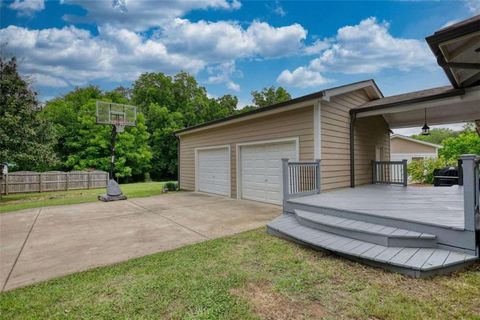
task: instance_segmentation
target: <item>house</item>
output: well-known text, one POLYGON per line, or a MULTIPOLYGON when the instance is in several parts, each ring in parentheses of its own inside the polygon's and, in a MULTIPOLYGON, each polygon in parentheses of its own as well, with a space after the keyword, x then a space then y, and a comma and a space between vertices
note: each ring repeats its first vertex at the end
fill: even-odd
POLYGON ((327 89, 288 101, 176 131, 179 142, 179 182, 181 189, 211 193, 229 197, 259 201, 282 205, 284 214, 267 225, 268 233, 320 249, 337 253, 345 257, 412 276, 419 277, 452 271, 478 260, 480 227, 478 177, 480 156, 466 155, 462 157, 464 185, 447 188, 422 188, 407 186, 406 162, 390 161, 390 130, 395 128, 452 123, 480 119, 480 66, 478 49, 480 45, 480 15, 438 31, 426 40, 452 85, 385 97, 373 79, 327 89))
POLYGON ((438 158, 438 150, 443 146, 436 144, 431 143, 415 139, 397 134, 395 134, 390 137, 390 157, 391 161, 400 161, 405 159, 409 162, 413 160, 420 160, 430 158, 438 158))

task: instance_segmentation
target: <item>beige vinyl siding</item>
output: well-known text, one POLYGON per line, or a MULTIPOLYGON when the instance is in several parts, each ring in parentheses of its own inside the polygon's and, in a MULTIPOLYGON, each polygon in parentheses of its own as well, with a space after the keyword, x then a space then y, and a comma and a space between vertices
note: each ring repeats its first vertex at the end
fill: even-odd
POLYGON ((383 147, 383 159, 388 162, 390 158, 390 144, 389 127, 382 116, 374 116, 370 117, 357 119, 355 127, 355 185, 369 184, 372 183, 372 160, 375 160, 375 151, 376 147, 383 147))
POLYGON ((437 148, 432 146, 429 146, 424 144, 418 143, 400 138, 396 137, 395 137, 391 139, 391 152, 396 154, 397 153, 435 153, 437 152, 437 148))
POLYGON ((230 145, 231 149, 231 191, 232 197, 236 197, 237 192, 236 187, 237 183, 236 170, 236 147, 237 143, 251 142, 289 138, 299 138, 299 154, 300 160, 313 160, 313 106, 308 106, 303 108, 262 117, 214 128, 192 133, 187 133, 180 136, 180 180, 181 188, 187 190, 195 190, 195 162, 194 149, 200 147, 206 147, 220 145, 230 145))
MULTIPOLYGON (((322 160, 321 165, 322 187, 322 191, 350 186, 350 115, 349 110, 370 100, 363 89, 334 97, 329 102, 325 101, 321 101, 321 152, 322 160)), ((356 181, 357 185, 367 183, 371 183, 371 169, 367 168, 375 156, 375 144, 382 145, 386 153, 385 160, 389 158, 389 137, 388 126, 384 119, 372 118, 358 119, 356 124, 355 141, 356 181)))

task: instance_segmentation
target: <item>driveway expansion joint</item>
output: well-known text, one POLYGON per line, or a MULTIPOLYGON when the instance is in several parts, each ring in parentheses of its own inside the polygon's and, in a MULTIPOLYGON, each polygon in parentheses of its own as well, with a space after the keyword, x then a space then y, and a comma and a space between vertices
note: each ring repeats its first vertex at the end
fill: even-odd
POLYGON ((199 235, 209 240, 210 240, 214 239, 210 237, 197 231, 197 230, 191 228, 185 225, 181 224, 174 220, 158 212, 152 210, 136 203, 130 200, 127 200, 127 202, 137 207, 150 213, 158 215, 166 219, 175 224, 199 235))
POLYGON ((7 285, 9 281, 15 267, 18 261, 21 254, 22 254, 23 250, 36 223, 43 209, 44 208, 40 208, 32 224, 18 253, 5 281, 0 292, 4 292, 7 285))

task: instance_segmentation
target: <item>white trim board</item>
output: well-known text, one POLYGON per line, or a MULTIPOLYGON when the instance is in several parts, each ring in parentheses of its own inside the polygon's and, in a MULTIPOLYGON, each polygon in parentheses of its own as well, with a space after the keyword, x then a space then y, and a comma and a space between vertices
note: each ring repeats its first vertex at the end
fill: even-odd
POLYGON ((198 160, 198 151, 216 149, 227 149, 228 151, 228 166, 229 184, 229 188, 228 197, 231 197, 232 194, 231 189, 231 147, 228 143, 227 145, 218 145, 214 146, 200 147, 194 148, 194 162, 195 174, 194 172, 195 178, 195 192, 200 192, 199 189, 199 180, 198 173, 199 175, 198 160))
POLYGON ((318 100, 314 106, 313 126, 314 130, 314 160, 320 160, 321 158, 321 153, 322 149, 321 142, 321 100, 318 100))
POLYGON ((236 199, 242 199, 241 192, 242 188, 241 179, 242 181, 241 160, 241 146, 260 145, 275 143, 290 142, 295 142, 296 155, 296 159, 292 159, 295 161, 298 161, 300 156, 300 148, 299 137, 289 137, 291 138, 286 138, 271 140, 267 140, 250 142, 240 143, 236 144, 236 199))

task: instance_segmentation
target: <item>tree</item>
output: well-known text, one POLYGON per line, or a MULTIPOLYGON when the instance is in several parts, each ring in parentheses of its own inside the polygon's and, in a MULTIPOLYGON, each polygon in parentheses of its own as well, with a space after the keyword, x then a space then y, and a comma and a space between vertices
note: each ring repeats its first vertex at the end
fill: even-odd
POLYGON ((443 148, 441 148, 439 152, 441 156, 450 161, 455 161, 463 154, 480 154, 480 136, 474 131, 464 131, 456 137, 448 138, 443 141, 443 148))
MULTIPOLYGON (((61 138, 56 146, 56 150, 61 157, 63 170, 79 170, 91 168, 99 169, 108 171, 110 164, 110 151, 111 125, 96 125, 96 100, 110 101, 107 97, 119 99, 111 102, 128 102, 124 96, 110 93, 103 94, 97 87, 90 86, 83 88, 78 88, 63 97, 48 102, 42 112, 42 117, 53 123, 57 133, 61 138)), ((115 172, 118 177, 125 179, 132 177, 139 179, 143 178, 143 174, 150 170, 152 155, 148 144, 149 136, 143 114, 137 113, 137 127, 127 127, 123 133, 117 135, 115 172)))
POLYGON ((238 101, 236 97, 227 95, 217 99, 209 98, 205 88, 198 85, 194 77, 185 72, 180 72, 172 78, 161 73, 143 73, 134 84, 132 98, 134 104, 138 106, 145 113, 150 138, 149 143, 153 152, 152 163, 152 178, 158 179, 175 178, 177 170, 177 141, 174 135, 174 131, 182 128, 196 125, 205 122, 228 116, 235 113, 238 101))
POLYGON ((10 163, 14 163, 17 170, 44 170, 56 165, 57 161, 53 148, 56 141, 56 137, 51 124, 38 117, 39 110, 36 95, 29 87, 28 81, 22 78, 17 71, 17 63, 15 58, 7 59, 0 56, 0 161, 10 163))
POLYGON ((268 88, 264 88, 260 91, 252 91, 251 93, 254 103, 256 107, 263 107, 290 100, 292 96, 282 87, 274 88, 276 87, 272 86, 268 88))
POLYGON ((457 137, 460 133, 452 130, 453 129, 445 128, 434 128, 430 130, 430 135, 423 135, 419 134, 410 136, 415 139, 419 140, 436 144, 442 144, 442 143, 445 139, 453 137, 457 137))

